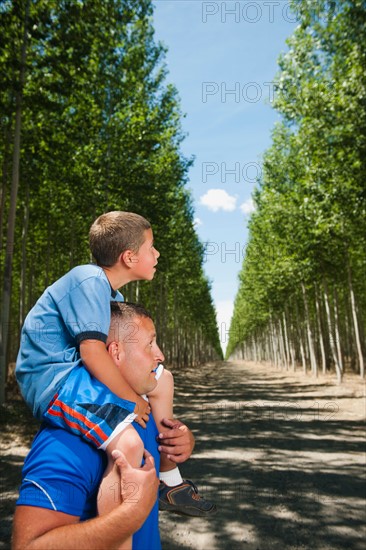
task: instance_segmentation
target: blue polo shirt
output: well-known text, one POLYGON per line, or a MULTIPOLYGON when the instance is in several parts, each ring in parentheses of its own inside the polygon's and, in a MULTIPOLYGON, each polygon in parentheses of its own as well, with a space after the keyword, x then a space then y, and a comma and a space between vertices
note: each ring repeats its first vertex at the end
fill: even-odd
POLYGON ((21 341, 16 366, 16 375, 23 397, 35 416, 41 419, 51 400, 73 368, 80 365, 79 344, 86 339, 94 339, 106 342, 110 324, 110 300, 123 301, 122 295, 112 289, 103 268, 91 264, 76 267, 47 288, 26 317, 21 335, 21 341))

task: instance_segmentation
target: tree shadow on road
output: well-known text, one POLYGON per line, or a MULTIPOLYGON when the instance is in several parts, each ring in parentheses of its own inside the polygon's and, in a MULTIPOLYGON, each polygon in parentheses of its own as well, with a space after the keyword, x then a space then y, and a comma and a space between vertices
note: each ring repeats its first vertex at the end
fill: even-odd
MULTIPOLYGON (((161 512, 161 531, 164 550, 220 550, 224 548, 255 550, 346 549, 363 550, 365 537, 365 425, 362 416, 362 390, 353 394, 346 387, 335 392, 332 382, 316 383, 302 377, 249 365, 224 363, 176 372, 176 416, 187 423, 195 433, 197 442, 194 455, 181 469, 183 476, 195 481, 204 495, 218 505, 218 514, 209 518, 189 518, 161 512)), ((17 402, 1 412, 2 446, 0 548, 10 548, 11 525, 24 456, 38 425, 22 403, 17 402), (21 454, 14 451, 14 431, 16 436, 21 454)))
POLYGON ((361 418, 349 420, 340 417, 339 398, 328 401, 327 384, 303 386, 303 381, 281 384, 281 372, 276 376, 269 373, 259 384, 253 366, 235 370, 231 364, 222 364, 220 368, 205 368, 176 374, 178 405, 175 412, 178 418, 183 418, 196 434, 197 444, 193 458, 181 468, 184 476, 193 479, 199 486, 202 493, 217 504, 219 510, 215 517, 203 519, 192 519, 165 513, 161 515, 161 530, 165 550, 190 548, 201 549, 296 549, 305 548, 318 549, 364 548, 366 511, 365 506, 365 424, 361 418), (322 389, 325 395, 324 399, 318 397, 322 389))

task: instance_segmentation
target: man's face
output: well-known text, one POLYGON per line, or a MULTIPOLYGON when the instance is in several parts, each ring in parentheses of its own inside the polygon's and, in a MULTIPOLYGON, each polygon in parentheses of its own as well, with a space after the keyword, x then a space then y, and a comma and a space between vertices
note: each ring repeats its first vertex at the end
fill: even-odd
POLYGON ((140 395, 148 393, 154 389, 157 384, 154 371, 160 362, 164 362, 164 356, 157 344, 155 328, 152 320, 146 317, 140 317, 136 316, 129 321, 123 336, 118 343, 121 352, 118 367, 125 380, 136 393, 140 395))

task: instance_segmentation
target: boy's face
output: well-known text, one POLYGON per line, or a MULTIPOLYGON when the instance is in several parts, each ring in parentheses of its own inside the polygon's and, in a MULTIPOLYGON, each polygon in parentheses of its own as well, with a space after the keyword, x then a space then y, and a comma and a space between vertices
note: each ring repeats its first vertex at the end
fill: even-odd
POLYGON ((151 319, 144 317, 134 317, 124 328, 125 335, 118 345, 122 347, 123 351, 120 362, 119 368, 123 376, 132 389, 139 395, 148 393, 156 387, 157 383, 154 372, 160 362, 164 362, 164 356, 156 341, 156 333, 154 325, 151 319))
POLYGON ((144 230, 145 239, 143 243, 136 254, 135 253, 132 260, 133 266, 133 272, 134 280, 152 280, 156 270, 157 261, 160 255, 160 253, 155 249, 154 244, 153 233, 151 229, 144 230))

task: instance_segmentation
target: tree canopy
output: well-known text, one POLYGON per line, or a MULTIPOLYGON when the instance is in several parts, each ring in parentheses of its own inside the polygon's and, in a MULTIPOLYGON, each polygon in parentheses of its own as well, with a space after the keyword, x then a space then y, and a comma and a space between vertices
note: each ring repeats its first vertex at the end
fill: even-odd
POLYGON ((2 295, 2 384, 4 388, 6 365, 15 359, 19 341, 19 334, 25 315, 45 288, 73 266, 91 261, 87 242, 89 226, 98 215, 109 210, 128 210, 140 213, 152 223, 157 248, 161 254, 158 273, 152 283, 132 283, 125 290, 126 297, 144 303, 156 318, 161 343, 170 364, 192 364, 221 357, 221 350, 209 282, 203 272, 203 248, 194 229, 192 199, 186 186, 191 159, 185 158, 179 148, 184 137, 181 126, 182 115, 176 89, 166 82, 165 49, 154 37, 152 1, 148 0, 62 0, 20 0, 2 2, 0 9, 1 40, 0 47, 0 71, 2 80, 0 89, 1 129, 0 157, 2 169, 0 217, 0 250, 2 295))
POLYGON ((324 372, 334 368, 340 380, 347 365, 364 376, 366 288, 366 72, 366 8, 362 0, 308 1, 294 4, 299 16, 299 25, 288 40, 288 51, 280 57, 274 106, 281 115, 281 121, 274 127, 271 147, 264 153, 262 178, 255 193, 256 210, 249 223, 250 235, 248 249, 240 275, 240 286, 236 299, 227 354, 258 360, 271 360, 274 364, 296 367, 297 362, 316 373, 320 363, 324 372))

